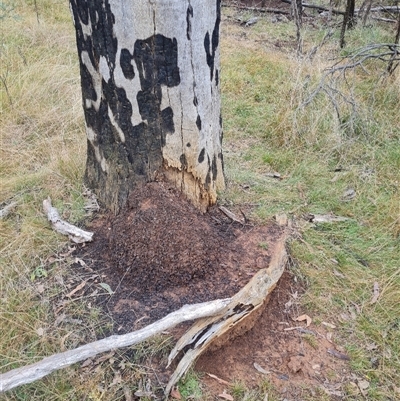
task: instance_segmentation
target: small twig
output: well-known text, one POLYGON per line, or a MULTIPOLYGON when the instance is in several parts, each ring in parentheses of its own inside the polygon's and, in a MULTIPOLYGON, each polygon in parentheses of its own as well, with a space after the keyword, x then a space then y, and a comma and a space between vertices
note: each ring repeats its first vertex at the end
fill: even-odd
POLYGON ((37 0, 34 0, 34 6, 37 19, 37 23, 40 24, 39 16, 39 12, 37 4, 37 0))
POLYGON ((10 105, 13 106, 13 101, 11 96, 9 90, 7 83, 7 79, 9 71, 9 67, 7 64, 7 68, 5 74, 6 75, 0 75, 0 80, 2 83, 5 89, 10 105))
POLYGON ((333 349, 328 349, 327 352, 328 353, 333 356, 339 359, 346 360, 350 360, 350 357, 347 355, 339 352, 333 349))

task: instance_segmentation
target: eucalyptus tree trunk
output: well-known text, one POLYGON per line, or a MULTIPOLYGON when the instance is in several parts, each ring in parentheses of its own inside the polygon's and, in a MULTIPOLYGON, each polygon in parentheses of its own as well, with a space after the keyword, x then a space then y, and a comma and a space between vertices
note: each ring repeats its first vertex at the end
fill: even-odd
POLYGON ((220 0, 70 0, 75 27, 78 52, 80 64, 83 105, 85 115, 88 145, 85 178, 86 184, 96 191, 101 203, 116 212, 124 205, 137 184, 164 178, 173 182, 197 206, 203 210, 216 201, 217 190, 224 188, 222 141, 222 125, 220 113, 220 63, 219 56, 220 0))

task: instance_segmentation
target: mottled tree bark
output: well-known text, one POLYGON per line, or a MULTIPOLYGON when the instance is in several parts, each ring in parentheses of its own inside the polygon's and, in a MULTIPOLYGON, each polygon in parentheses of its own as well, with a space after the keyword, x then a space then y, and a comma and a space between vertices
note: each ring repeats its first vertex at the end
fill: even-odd
POLYGON ((355 0, 347 0, 346 6, 346 10, 343 18, 343 22, 340 37, 340 46, 342 49, 345 45, 345 35, 346 29, 351 29, 355 26, 356 22, 355 11, 355 0))
POLYGON ((95 190, 101 203, 116 212, 125 205, 130 193, 138 183, 155 180, 162 176, 173 182, 202 210, 215 203, 217 190, 224 188, 222 148, 222 126, 220 113, 219 62, 220 0, 70 0, 75 27, 80 65, 83 102, 86 123, 88 146, 85 179, 87 185, 95 190))

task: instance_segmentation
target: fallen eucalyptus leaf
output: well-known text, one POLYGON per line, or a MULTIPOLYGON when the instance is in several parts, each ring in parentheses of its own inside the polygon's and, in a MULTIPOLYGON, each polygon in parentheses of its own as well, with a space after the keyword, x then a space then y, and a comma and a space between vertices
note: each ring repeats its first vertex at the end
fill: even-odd
POLYGON ((340 278, 345 278, 345 276, 341 273, 335 269, 333 271, 334 275, 340 278))
POLYGON ((335 325, 327 322, 322 322, 323 325, 332 329, 335 329, 336 327, 335 325))
POLYGON ((306 327, 308 327, 312 322, 312 318, 305 314, 302 315, 294 319, 294 321, 304 321, 305 319, 306 323, 306 327))
POLYGON ((178 388, 173 388, 171 391, 170 396, 175 399, 180 400, 182 399, 181 395, 178 388))
POLYGON ((220 383, 222 384, 229 385, 229 382, 226 381, 222 379, 215 375, 208 373, 207 374, 208 376, 216 380, 220 383))
POLYGON ((86 285, 86 281, 84 281, 80 284, 74 289, 69 293, 65 296, 68 297, 73 297, 71 296, 75 294, 75 293, 79 291, 86 285))
POLYGON ((105 283, 99 283, 100 286, 104 289, 111 295, 115 294, 114 293, 109 285, 105 283))
POLYGON ((346 360, 350 360, 350 357, 347 355, 337 351, 333 349, 328 349, 327 352, 328 353, 335 357, 339 359, 346 360))
POLYGON ((262 368, 258 363, 254 363, 253 365, 255 369, 259 372, 263 374, 270 374, 270 372, 262 368))
POLYGON ((357 383, 360 389, 361 390, 365 390, 369 388, 370 383, 366 380, 359 380, 358 383, 357 383))
POLYGON ((229 394, 227 394, 224 390, 224 392, 218 395, 218 397, 225 399, 229 401, 234 401, 234 398, 229 394))

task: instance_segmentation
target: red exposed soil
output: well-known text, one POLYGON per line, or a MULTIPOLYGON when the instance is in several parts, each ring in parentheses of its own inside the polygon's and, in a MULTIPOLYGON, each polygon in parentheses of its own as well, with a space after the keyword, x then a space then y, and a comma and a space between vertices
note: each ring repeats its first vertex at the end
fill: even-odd
MULTIPOLYGON (((105 215, 96 218, 89 227, 95 232, 95 241, 77 252, 78 261, 83 259, 87 268, 95 270, 101 277, 101 281, 109 285, 114 294, 98 297, 115 322, 114 332, 119 334, 140 328, 187 304, 228 297, 239 291, 260 268, 267 267, 276 244, 285 232, 275 222, 267 226, 255 226, 233 222, 216 207, 211 209, 207 214, 202 214, 165 183, 151 183, 139 188, 130 199, 126 210, 117 216, 105 215)), ((210 350, 198 360, 196 368, 201 371, 215 375, 227 381, 239 380, 251 386, 255 385, 266 375, 260 372, 260 367, 270 372, 267 376, 283 394, 295 397, 310 388, 322 386, 332 394, 337 391, 345 368, 343 361, 328 354, 326 350, 336 348, 326 339, 326 332, 292 320, 300 313, 296 308, 296 295, 302 290, 290 272, 286 272, 271 295, 269 303, 251 330, 216 350, 210 350), (303 329, 285 330, 295 326, 303 329)), ((211 394, 220 394, 225 386, 205 375, 204 383, 211 394)), ((160 365, 160 377, 167 378, 167 371, 160 365)), ((174 331, 176 337, 182 334, 182 327, 174 331)))
POLYGON ((348 376, 348 369, 343 358, 347 356, 339 351, 335 357, 330 354, 331 350, 337 350, 336 346, 329 340, 331 334, 321 327, 317 328, 313 325, 306 328, 306 324, 293 321, 299 314, 294 296, 301 290, 290 273, 286 271, 280 280, 261 316, 251 330, 217 350, 209 351, 202 355, 196 365, 198 371, 206 373, 204 380, 211 393, 220 394, 228 387, 207 375, 211 374, 230 383, 236 381, 245 383, 248 387, 252 387, 264 379, 268 379, 283 397, 289 400, 299 400, 305 397, 323 393, 329 395, 334 399, 342 399, 344 383, 348 376))

